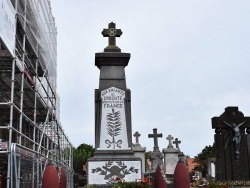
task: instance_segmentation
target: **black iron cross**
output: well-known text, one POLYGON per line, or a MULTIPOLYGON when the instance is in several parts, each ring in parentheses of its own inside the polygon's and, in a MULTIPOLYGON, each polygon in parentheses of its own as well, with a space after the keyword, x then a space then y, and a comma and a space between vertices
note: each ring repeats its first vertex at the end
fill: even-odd
POLYGON ((166 138, 169 142, 169 146, 172 146, 172 142, 173 138, 171 135, 167 135, 169 136, 166 138))
POLYGON ((153 134, 148 134, 148 138, 154 138, 154 147, 158 147, 158 137, 162 137, 162 132, 161 134, 157 134, 157 130, 155 127, 153 130, 153 134))
POLYGON ((116 46, 116 37, 120 37, 122 34, 122 33, 121 29, 116 29, 116 27, 115 23, 111 22, 110 24, 109 22, 108 29, 103 29, 102 34, 105 37, 109 37, 109 46, 116 46))
POLYGON ((177 145, 176 146, 176 148, 180 149, 179 146, 179 145, 181 142, 181 141, 177 139, 179 138, 175 138, 175 141, 173 141, 173 144, 177 145))
POLYGON ((139 137, 141 136, 139 132, 137 130, 133 136, 136 138, 136 144, 139 144, 139 137))

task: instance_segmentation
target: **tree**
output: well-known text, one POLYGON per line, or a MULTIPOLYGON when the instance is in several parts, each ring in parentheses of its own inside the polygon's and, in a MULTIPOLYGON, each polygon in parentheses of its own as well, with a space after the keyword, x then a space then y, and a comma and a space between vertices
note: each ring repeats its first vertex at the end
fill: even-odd
POLYGON ((198 165, 193 169, 201 172, 203 177, 206 176, 207 172, 207 159, 211 158, 215 158, 216 154, 214 143, 211 147, 211 145, 207 146, 203 149, 201 153, 199 153, 196 157, 195 155, 194 162, 196 162, 198 165))
POLYGON ((88 159, 94 156, 94 148, 90 145, 84 144, 82 144, 76 148, 73 148, 73 167, 75 172, 81 175, 83 175, 85 174, 83 170, 83 165, 86 165, 88 159))
POLYGON ((149 151, 145 152, 145 159, 151 159, 151 157, 152 151, 149 151))
POLYGON ((147 170, 149 170, 148 167, 149 169, 148 159, 151 160, 151 157, 152 151, 148 151, 146 152, 145 153, 145 166, 147 170))

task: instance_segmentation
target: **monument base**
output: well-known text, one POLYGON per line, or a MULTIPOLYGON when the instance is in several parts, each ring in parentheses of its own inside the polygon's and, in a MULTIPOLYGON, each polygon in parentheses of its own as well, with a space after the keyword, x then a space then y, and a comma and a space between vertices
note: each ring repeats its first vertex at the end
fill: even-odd
POLYGON ((104 158, 96 157, 94 157, 88 160, 88 184, 91 185, 95 184, 98 185, 105 185, 114 183, 117 179, 121 179, 127 182, 131 182, 136 180, 137 179, 141 179, 141 166, 142 166, 140 158, 132 157, 127 158, 125 157, 120 157, 108 156, 104 158))

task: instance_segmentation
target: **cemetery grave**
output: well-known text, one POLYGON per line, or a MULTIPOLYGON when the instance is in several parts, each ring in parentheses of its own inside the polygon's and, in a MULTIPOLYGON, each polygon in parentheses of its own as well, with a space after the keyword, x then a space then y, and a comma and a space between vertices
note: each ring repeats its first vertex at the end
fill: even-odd
MULTIPOLYGON (((132 143, 131 104, 131 91, 126 87, 125 68, 129 64, 130 54, 122 52, 120 48, 116 45, 116 37, 120 37, 122 33, 121 29, 116 29, 115 23, 111 22, 108 27, 108 29, 104 29, 102 33, 104 37, 108 37, 109 43, 102 53, 95 53, 95 64, 100 70, 99 88, 95 90, 95 153, 93 157, 88 160, 88 184, 106 187, 129 185, 131 181, 131 185, 137 181, 145 187, 153 187, 157 188, 161 187, 188 188, 192 185, 190 180, 194 178, 189 168, 186 156, 180 149, 181 140, 170 135, 165 138, 168 142, 167 148, 160 151, 158 143, 158 139, 163 137, 163 134, 157 132, 157 128, 154 128, 152 134, 148 134, 148 138, 153 138, 154 146, 150 157, 150 161, 146 164, 145 154, 146 150, 139 142, 140 133, 136 131, 133 136, 135 137, 135 144, 132 143)), ((243 187, 247 185, 250 178, 250 121, 249 117, 244 117, 243 113, 238 110, 238 107, 227 107, 221 116, 212 118, 212 128, 216 130, 214 137, 216 149, 216 158, 208 160, 208 176, 215 175, 215 182, 210 184, 218 187, 216 181, 221 181, 225 183, 232 182, 227 186, 232 186, 235 181, 242 182, 243 187)), ((196 186, 202 187, 208 186, 205 177, 196 186)))

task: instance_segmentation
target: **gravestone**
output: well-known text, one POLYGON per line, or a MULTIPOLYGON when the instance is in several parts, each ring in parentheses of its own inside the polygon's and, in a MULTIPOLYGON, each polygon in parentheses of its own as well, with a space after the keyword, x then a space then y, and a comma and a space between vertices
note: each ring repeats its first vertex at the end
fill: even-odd
POLYGON ((136 131, 133 136, 134 136, 136 141, 134 145, 133 146, 134 155, 137 157, 141 158, 142 162, 142 174, 146 173, 145 172, 145 155, 146 147, 142 147, 140 143, 139 142, 139 137, 141 136, 139 132, 137 131, 136 131))
POLYGON ((137 139, 136 140, 135 145, 140 145, 139 142, 139 137, 141 136, 139 132, 137 131, 136 131, 133 136, 137 139))
POLYGON ((176 139, 173 141, 173 144, 177 145, 176 146, 176 150, 177 148, 180 152, 179 144, 182 142, 177 138, 174 138, 176 139))
POLYGON ((88 160, 88 184, 106 185, 115 181, 117 177, 126 181, 133 181, 141 178, 141 159, 134 156, 134 153, 132 149, 131 106, 131 91, 126 87, 125 72, 125 68, 128 64, 130 57, 130 53, 121 53, 120 48, 116 46, 115 38, 121 36, 122 32, 120 29, 116 29, 115 23, 111 22, 109 25, 108 29, 104 29, 102 33, 104 37, 109 37, 109 45, 104 50, 104 52, 95 54, 95 64, 100 70, 99 89, 95 89, 95 151, 94 156, 88 160))
POLYGON ((152 167, 151 171, 155 171, 158 165, 162 165, 163 161, 162 162, 163 156, 164 155, 160 152, 158 144, 158 138, 161 137, 162 137, 162 133, 158 134, 156 128, 153 129, 153 134, 148 134, 148 138, 154 138, 154 145, 153 152, 151 154, 151 159, 152 167))
POLYGON ((179 150, 173 147, 172 142, 172 141, 174 138, 170 135, 169 134, 167 138, 166 138, 169 142, 167 148, 165 148, 163 149, 164 157, 165 172, 168 185, 168 187, 173 187, 173 181, 174 173, 176 165, 177 164, 179 159, 178 158, 179 150))
POLYGON ((154 143, 153 152, 151 154, 150 159, 151 164, 151 168, 146 171, 144 175, 144 177, 150 178, 152 182, 154 182, 155 172, 158 165, 163 165, 163 160, 162 162, 163 156, 164 155, 160 152, 158 144, 158 138, 163 136, 161 135, 163 134, 158 134, 156 128, 153 129, 153 134, 148 134, 148 138, 152 138, 154 139, 154 143))
POLYGON ((215 129, 215 134, 214 136, 216 152, 216 162, 215 179, 219 181, 229 181, 250 180, 250 117, 244 117, 244 114, 238 110, 238 107, 226 107, 224 113, 218 117, 212 117, 212 128, 215 129))
POLYGON ((179 145, 181 142, 178 138, 175 138, 175 141, 174 139, 173 144, 175 144, 176 148, 179 152, 178 154, 179 158, 178 162, 180 160, 183 162, 187 161, 186 160, 186 158, 183 152, 181 152, 179 145))

